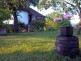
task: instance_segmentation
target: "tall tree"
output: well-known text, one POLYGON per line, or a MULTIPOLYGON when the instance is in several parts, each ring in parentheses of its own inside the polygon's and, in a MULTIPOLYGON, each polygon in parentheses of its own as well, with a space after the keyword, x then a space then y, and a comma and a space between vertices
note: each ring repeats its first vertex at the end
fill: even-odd
POLYGON ((0 4, 2 4, 0 6, 3 8, 9 8, 11 10, 14 17, 14 31, 17 32, 18 32, 18 22, 17 15, 17 11, 22 8, 26 8, 30 6, 31 5, 32 5, 36 6, 39 2, 39 0, 0 0, 0 4))

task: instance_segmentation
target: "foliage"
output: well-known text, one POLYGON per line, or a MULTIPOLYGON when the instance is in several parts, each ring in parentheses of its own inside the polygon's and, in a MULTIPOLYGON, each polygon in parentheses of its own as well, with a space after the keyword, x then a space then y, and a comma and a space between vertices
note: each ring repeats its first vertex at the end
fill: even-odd
POLYGON ((71 26, 71 24, 69 20, 65 20, 61 22, 57 22, 57 25, 58 27, 63 26, 71 26))
POLYGON ((7 31, 8 29, 8 24, 3 24, 3 29, 4 27, 7 31))
POLYGON ((1 23, 6 20, 10 18, 10 12, 11 14, 10 10, 6 9, 5 10, 0 8, 0 23, 1 23))
POLYGON ((48 7, 52 6, 52 4, 56 1, 58 0, 41 0, 38 6, 38 8, 43 8, 47 9, 48 7))
POLYGON ((6 20, 6 22, 8 18, 9 20, 11 11, 7 9, 3 10, 5 9, 0 8, 0 31, 2 28, 6 28, 7 30, 7 25, 6 24, 2 24, 4 23, 2 22, 6 20), (6 25, 6 26, 5 27, 5 25, 6 25))
POLYGON ((46 20, 45 21, 45 25, 44 29, 47 30, 56 30, 57 29, 57 25, 53 20, 53 19, 59 17, 57 18, 63 17, 61 16, 63 15, 58 12, 53 12, 49 14, 48 13, 46 20))
POLYGON ((64 13, 63 18, 54 18, 54 22, 56 22, 58 27, 63 26, 71 26, 70 19, 72 16, 69 14, 65 14, 64 13))
POLYGON ((79 13, 80 13, 81 9, 80 7, 81 5, 81 1, 79 0, 43 0, 45 1, 42 0, 39 5, 40 8, 46 8, 46 9, 50 7, 54 7, 52 8, 57 11, 57 10, 61 12, 62 13, 68 13, 66 12, 70 13, 69 12, 73 14, 76 14, 76 12, 79 13), (77 11, 78 11, 79 12, 77 12, 77 11))
POLYGON ((57 28, 57 27, 56 23, 48 19, 46 19, 45 22, 45 26, 46 30, 56 30, 57 28))
POLYGON ((44 24, 45 23, 39 22, 33 22, 33 20, 30 24, 30 25, 36 27, 34 28, 38 29, 42 28, 43 30, 44 24))
POLYGON ((24 25, 24 22, 22 22, 18 21, 18 26, 20 27, 24 27, 25 23, 24 25))
POLYGON ((57 18, 62 18, 62 14, 59 12, 53 12, 47 15, 48 19, 52 20, 53 22, 53 19, 59 17, 57 18))
POLYGON ((1 5, 0 6, 2 6, 4 8, 9 8, 9 9, 14 11, 22 8, 26 8, 30 6, 31 5, 37 6, 36 5, 38 4, 39 0, 0 0, 1 5), (4 5, 3 6, 3 4, 4 4, 4 5))

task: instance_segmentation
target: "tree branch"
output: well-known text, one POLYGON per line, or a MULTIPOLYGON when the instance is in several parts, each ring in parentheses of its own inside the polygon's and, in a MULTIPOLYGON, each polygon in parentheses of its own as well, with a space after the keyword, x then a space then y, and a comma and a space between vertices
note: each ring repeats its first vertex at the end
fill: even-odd
POLYGON ((79 8, 75 5, 66 1, 63 1, 66 3, 72 6, 72 7, 76 7, 77 8, 77 12, 80 13, 80 12, 79 8))

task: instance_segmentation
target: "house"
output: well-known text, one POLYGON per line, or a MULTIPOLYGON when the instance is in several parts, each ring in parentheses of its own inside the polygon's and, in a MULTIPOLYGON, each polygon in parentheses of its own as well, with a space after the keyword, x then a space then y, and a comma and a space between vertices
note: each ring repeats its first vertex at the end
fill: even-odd
MULTIPOLYGON (((40 28, 38 28, 38 24, 40 25, 39 23, 44 23, 44 20, 45 20, 45 16, 44 16, 31 8, 23 8, 23 9, 18 10, 17 14, 18 15, 17 18, 18 18, 18 21, 23 22, 25 24, 24 27, 19 27, 19 30, 24 32, 25 30, 39 30, 40 28), (34 23, 34 25, 31 25, 31 23, 34 23), (34 22, 38 22, 38 24, 34 22), (34 26, 36 24, 36 26, 34 26)), ((9 32, 13 32, 14 31, 14 25, 13 24, 14 24, 14 19, 12 15, 11 18, 8 21, 6 20, 3 23, 10 24, 8 25, 8 30, 9 32)), ((5 29, 3 29, 0 31, 0 34, 3 34, 6 33, 6 30, 5 29)))
POLYGON ((45 20, 45 16, 32 9, 32 8, 23 8, 23 9, 21 9, 18 11, 18 16, 17 16, 19 21, 24 22, 26 26, 26 28, 28 28, 29 29, 30 28, 30 29, 35 29, 36 27, 30 25, 32 22, 39 22, 39 23, 44 23, 44 20, 45 20), (29 26, 28 26, 29 25, 29 26))
POLYGON ((22 20, 20 21, 24 20, 25 22, 25 24, 29 24, 33 21, 37 21, 42 22, 45 18, 45 16, 39 13, 31 8, 24 8, 22 9, 21 9, 17 12, 19 12, 18 15, 18 20, 22 20))

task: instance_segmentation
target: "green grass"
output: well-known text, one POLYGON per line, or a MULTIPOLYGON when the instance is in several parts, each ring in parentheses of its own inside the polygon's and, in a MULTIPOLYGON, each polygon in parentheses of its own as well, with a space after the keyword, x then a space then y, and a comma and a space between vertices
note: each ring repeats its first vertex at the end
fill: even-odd
MULTIPOLYGON (((61 57, 56 55, 55 50, 55 46, 56 36, 60 34, 59 33, 58 31, 50 31, 48 32, 35 32, 21 33, 11 33, 6 36, 0 36, 0 61, 81 61, 81 57, 78 57, 74 59, 72 59, 68 57, 61 57)), ((81 41, 81 36, 79 36, 80 49, 81 47, 81 42, 80 39, 81 41)))

